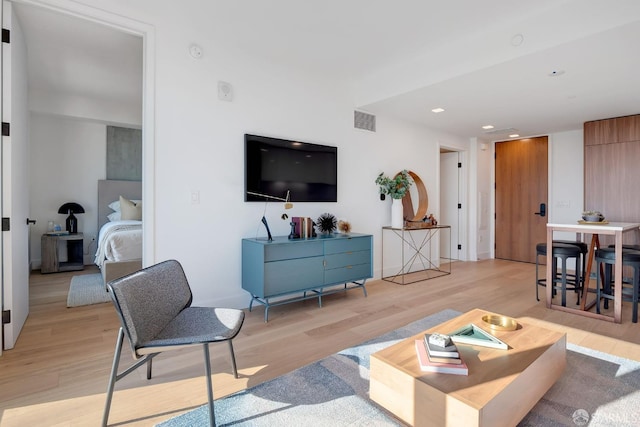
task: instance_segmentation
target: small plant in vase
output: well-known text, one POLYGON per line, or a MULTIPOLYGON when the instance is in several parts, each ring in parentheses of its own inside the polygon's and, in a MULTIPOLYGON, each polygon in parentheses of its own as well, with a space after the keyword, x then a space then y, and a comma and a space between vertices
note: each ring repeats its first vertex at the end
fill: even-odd
POLYGON ((390 178, 381 173, 377 177, 375 182, 379 185, 380 198, 384 201, 387 194, 391 196, 393 200, 391 214, 391 228, 404 228, 404 219, 403 206, 401 200, 414 182, 406 169, 394 176, 394 178, 390 178))
POLYGON ((379 174, 375 181, 375 183, 379 185, 379 189, 381 200, 385 200, 385 195, 389 195, 394 199, 402 199, 406 194, 413 182, 413 181, 407 170, 403 170, 393 178, 389 178, 382 173, 379 174))

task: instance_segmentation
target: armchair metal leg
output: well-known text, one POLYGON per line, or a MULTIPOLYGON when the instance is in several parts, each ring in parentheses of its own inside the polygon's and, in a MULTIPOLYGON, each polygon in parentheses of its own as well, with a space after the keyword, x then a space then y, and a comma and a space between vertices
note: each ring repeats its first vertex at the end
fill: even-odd
POLYGON ((147 363, 147 378, 150 379, 151 369, 151 360, 159 353, 154 353, 147 355, 126 369, 122 372, 118 374, 118 367, 121 354, 124 337, 124 329, 121 327, 118 334, 112 367, 108 385, 105 407, 102 423, 103 427, 107 426, 110 409, 115 383, 135 370, 143 364, 147 363))
POLYGON ((152 376, 152 360, 150 357, 147 362, 147 379, 150 380, 152 376))
POLYGON ((236 362, 235 355, 233 347, 232 340, 228 340, 228 343, 231 355, 232 367, 234 376, 237 380, 238 376, 236 362))
POLYGON ((118 334, 114 355, 111 372, 109 380, 106 400, 102 423, 103 427, 107 426, 108 419, 112 398, 114 388, 117 377, 117 372, 124 336, 124 332, 122 327, 121 327, 118 334))
POLYGON ((208 343, 204 343, 203 345, 205 364, 205 373, 207 385, 208 396, 209 416, 210 426, 215 427, 215 415, 214 411, 213 390, 211 376, 210 357, 208 343))

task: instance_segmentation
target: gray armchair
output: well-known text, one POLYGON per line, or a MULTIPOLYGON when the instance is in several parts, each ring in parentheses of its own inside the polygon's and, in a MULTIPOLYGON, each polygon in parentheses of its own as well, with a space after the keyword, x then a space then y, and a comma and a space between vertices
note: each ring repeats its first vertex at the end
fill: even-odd
POLYGON ((174 260, 168 260, 108 283, 108 289, 121 322, 117 340, 109 382, 102 426, 107 425, 115 382, 147 363, 147 379, 151 379, 152 359, 161 352, 177 349, 193 345, 202 345, 204 350, 205 374, 207 385, 210 420, 211 426, 215 425, 209 349, 209 343, 223 341, 227 341, 229 346, 234 377, 238 378, 232 340, 238 333, 244 321, 244 311, 233 309, 202 307, 191 307, 192 294, 184 272, 180 263, 174 260), (130 341, 134 359, 138 361, 119 374, 118 365, 125 335, 130 341))

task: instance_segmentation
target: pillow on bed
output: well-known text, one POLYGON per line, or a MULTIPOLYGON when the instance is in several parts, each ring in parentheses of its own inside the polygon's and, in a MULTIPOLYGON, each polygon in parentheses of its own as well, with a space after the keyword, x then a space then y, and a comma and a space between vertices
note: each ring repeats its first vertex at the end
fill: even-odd
POLYGON ((135 203, 132 201, 120 196, 121 220, 142 220, 142 202, 135 203))
POLYGON ((108 215, 107 216, 108 220, 111 221, 120 221, 121 219, 121 212, 117 211, 119 212, 114 212, 108 215))
MULTIPOLYGON (((116 212, 121 212, 121 207, 120 200, 116 200, 118 201, 111 202, 108 206, 110 209, 116 212)), ((133 199, 131 201, 136 204, 140 203, 142 201, 133 199)))

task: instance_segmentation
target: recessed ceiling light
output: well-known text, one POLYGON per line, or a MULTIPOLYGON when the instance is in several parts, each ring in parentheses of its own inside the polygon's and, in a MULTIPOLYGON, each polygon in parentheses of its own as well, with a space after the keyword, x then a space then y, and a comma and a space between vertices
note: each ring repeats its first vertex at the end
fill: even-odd
POLYGON ((437 113, 443 112, 446 111, 442 108, 438 107, 439 108, 435 108, 431 110, 432 112, 437 113))
POLYGON ((555 77, 563 75, 566 72, 563 70, 552 70, 548 75, 548 76, 553 77, 555 77))
POLYGON ((481 127, 486 130, 492 129, 495 127, 492 125, 485 125, 481 127))
POLYGON ((510 134, 509 137, 513 138, 521 136, 518 134, 510 134))

